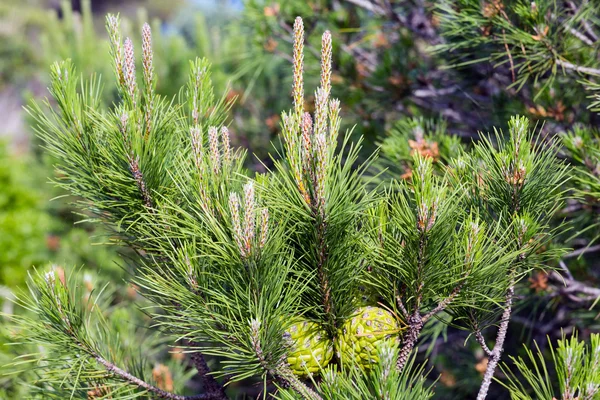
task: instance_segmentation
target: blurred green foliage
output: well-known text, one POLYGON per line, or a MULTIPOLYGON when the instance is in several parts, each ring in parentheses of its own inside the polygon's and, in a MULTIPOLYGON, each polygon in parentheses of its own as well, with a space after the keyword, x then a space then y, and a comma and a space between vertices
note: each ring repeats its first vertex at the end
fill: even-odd
MULTIPOLYGON (((89 238, 92 231, 89 225, 74 226, 72 221, 73 217, 69 215, 71 211, 65 200, 58 200, 54 203, 49 204, 50 196, 57 193, 48 183, 48 170, 31 156, 25 155, 10 155, 5 144, 0 142, 0 249, 0 286, 14 287, 24 282, 28 269, 32 266, 42 266, 49 262, 72 265, 86 265, 90 267, 103 266, 113 271, 117 271, 115 254, 105 246, 94 245, 94 238, 89 238), (59 214, 67 214, 63 218, 59 214)), ((96 241, 101 241, 102 237, 97 237, 96 241)))

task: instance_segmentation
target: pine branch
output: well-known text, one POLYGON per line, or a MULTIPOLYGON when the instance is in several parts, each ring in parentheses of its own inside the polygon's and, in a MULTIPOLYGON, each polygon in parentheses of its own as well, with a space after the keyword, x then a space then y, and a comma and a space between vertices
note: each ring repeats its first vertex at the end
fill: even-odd
POLYGON ((282 380, 288 385, 292 388, 304 398, 308 400, 324 400, 321 396, 298 379, 291 370, 287 367, 282 365, 275 372, 276 376, 282 380))
POLYGON ((600 251, 600 244, 596 245, 582 248, 571 252, 562 257, 564 258, 563 259, 575 258, 580 256, 584 254, 592 253, 600 251))
POLYGON ((201 395, 187 396, 179 395, 165 391, 146 382, 136 377, 120 368, 98 355, 94 355, 94 359, 100 364, 104 366, 107 372, 150 392, 156 394, 159 398, 171 400, 218 400, 227 399, 227 397, 223 397, 221 393, 209 391, 201 395))
POLYGON ((423 317, 423 323, 425 323, 432 317, 436 314, 446 309, 446 308, 458 295, 462 289, 464 284, 464 280, 458 284, 454 290, 448 296, 438 303, 439 304, 426 314, 423 317))
POLYGON ((575 280, 568 270, 566 268, 566 278, 561 275, 556 271, 552 271, 549 276, 554 281, 561 284, 557 289, 560 294, 572 301, 577 303, 595 301, 600 298, 600 288, 593 287, 579 281, 575 280), (586 297, 581 297, 577 295, 583 295, 586 297))
POLYGON ((321 292, 325 313, 330 318, 330 322, 334 323, 334 306, 331 294, 331 289, 327 278, 326 271, 323 269, 327 259, 327 245, 325 241, 326 227, 325 221, 323 221, 317 226, 318 254, 318 260, 317 271, 319 278, 321 288, 321 292))
MULTIPOLYGON (((213 393, 216 395, 220 395, 220 397, 215 397, 215 399, 221 399, 226 400, 227 398, 223 386, 219 384, 213 376, 209 374, 210 370, 206 361, 202 353, 198 351, 196 351, 191 354, 191 359, 202 380, 204 389, 209 393, 213 393)), ((190 346, 197 346, 197 344, 191 341, 190 346)))
POLYGON ((411 353, 418 340, 419 335, 424 325, 423 319, 417 309, 413 315, 408 319, 408 329, 402 339, 403 344, 401 349, 398 355, 396 366, 399 371, 403 370, 407 362, 410 358, 411 353))
POLYGON ((507 292, 504 312, 502 314, 500 325, 494 347, 489 357, 486 371, 476 400, 485 400, 496 368, 500 360, 503 350, 511 314, 512 310, 512 304, 515 290, 514 283, 512 283, 507 292))
POLYGON ((596 76, 600 76, 600 69, 588 67, 580 66, 572 63, 565 60, 557 59, 556 64, 566 69, 574 71, 583 74, 596 76))
POLYGON ((477 341, 480 345, 486 356, 490 357, 492 356, 492 352, 487 345, 483 336, 480 329, 478 327, 475 331, 475 337, 477 341))

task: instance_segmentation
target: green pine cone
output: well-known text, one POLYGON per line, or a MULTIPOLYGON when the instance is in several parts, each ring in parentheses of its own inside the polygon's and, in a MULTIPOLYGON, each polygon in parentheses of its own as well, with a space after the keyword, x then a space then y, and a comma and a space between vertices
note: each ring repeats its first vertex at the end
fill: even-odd
POLYGON ((287 355, 287 361, 293 373, 299 376, 307 376, 318 373, 322 369, 329 363, 333 355, 333 346, 332 341, 328 339, 325 333, 317 323, 305 320, 298 320, 286 329, 285 335, 288 339, 290 343, 290 348, 287 355))
POLYGON ((377 346, 387 341, 390 345, 395 344, 398 340, 399 325, 393 314, 386 310, 378 307, 367 306, 357 309, 355 315, 344 323, 336 341, 337 353, 339 359, 346 365, 358 364, 365 369, 370 369, 371 365, 378 362, 377 350, 377 346))

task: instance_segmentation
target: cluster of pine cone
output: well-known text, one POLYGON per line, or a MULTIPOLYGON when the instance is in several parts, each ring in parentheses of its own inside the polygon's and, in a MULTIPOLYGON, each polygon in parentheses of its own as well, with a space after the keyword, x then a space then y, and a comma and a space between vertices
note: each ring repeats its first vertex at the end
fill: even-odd
POLYGON ((380 307, 365 306, 357 309, 353 316, 342 325, 334 339, 329 338, 325 331, 315 322, 298 318, 287 328, 285 333, 290 345, 287 357, 287 361, 291 369, 296 375, 304 377, 317 374, 327 366, 332 359, 335 351, 338 359, 344 365, 358 365, 368 371, 378 361, 377 348, 385 343, 392 345, 396 343, 398 339, 399 326, 397 318, 390 312, 380 307))

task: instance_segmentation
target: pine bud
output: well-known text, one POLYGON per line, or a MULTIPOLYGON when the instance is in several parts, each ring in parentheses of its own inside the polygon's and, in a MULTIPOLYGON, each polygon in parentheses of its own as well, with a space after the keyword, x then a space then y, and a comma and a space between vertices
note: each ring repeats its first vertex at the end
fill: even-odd
POLYGON ((231 161, 231 152, 230 137, 229 132, 227 127, 223 126, 221 129, 221 133, 223 150, 223 156, 224 160, 223 161, 225 165, 230 165, 231 161))
POLYGON ((320 86, 324 91, 327 98, 330 94, 331 88, 331 79, 332 57, 332 40, 330 31, 325 31, 322 36, 321 63, 321 75, 320 86))
POLYGON ((341 121, 339 116, 340 110, 340 103, 339 99, 332 99, 329 103, 329 124, 330 122, 329 131, 329 141, 331 145, 335 146, 335 145, 339 131, 341 121))
POLYGON ((326 91, 322 88, 318 88, 315 94, 315 124, 314 131, 315 135, 326 134, 327 128, 327 116, 328 112, 327 95, 326 91))
POLYGON ((148 91, 152 88, 154 77, 153 58, 151 29, 149 25, 145 23, 142 29, 142 55, 143 67, 144 81, 148 91))
POLYGON ((324 216, 325 210, 325 187, 326 181, 327 159, 327 149, 326 138, 324 134, 320 134, 315 137, 316 141, 316 161, 315 165, 316 169, 315 173, 316 183, 315 181, 316 191, 316 204, 322 216, 324 216))
POLYGON ((142 29, 142 58, 144 82, 146 91, 145 118, 145 137, 148 138, 152 127, 152 117, 154 102, 153 93, 154 87, 154 73, 153 62, 152 45, 151 30, 149 25, 145 23, 142 29))
POLYGON ((202 158, 203 154, 202 149, 202 137, 201 132, 199 127, 192 127, 190 130, 191 140, 195 163, 198 170, 201 171, 202 169, 202 158))
POLYGON ((303 116, 302 123, 302 149, 303 161, 304 177, 314 180, 314 173, 312 167, 312 141, 311 139, 313 127, 312 126, 312 121, 310 113, 306 112, 303 116))
POLYGON ((127 131, 128 115, 125 111, 121 116, 120 119, 120 124, 121 122, 120 129, 121 133, 125 142, 127 143, 128 139, 127 131))
POLYGON ((265 246, 268 236, 269 214, 268 210, 269 209, 265 208, 261 210, 261 228, 260 233, 261 231, 260 242, 260 246, 261 250, 265 246))
POLYGON ((55 273, 52 269, 44 274, 44 278, 47 285, 54 285, 55 279, 55 273))
POLYGON ((146 207, 150 208, 152 207, 152 203, 150 194, 146 186, 146 184, 139 166, 139 157, 129 156, 130 169, 135 181, 142 196, 142 198, 146 207))
POLYGON ((304 59, 303 61, 304 41, 304 28, 302 19, 298 16, 295 21, 293 30, 294 34, 293 42, 293 95, 295 115, 299 117, 303 114, 304 100, 303 73, 303 67, 304 59))
POLYGON ((221 160, 219 148, 218 132, 216 127, 210 127, 208 131, 211 162, 214 173, 218 175, 220 172, 220 166, 221 160))
POLYGON ((246 259, 247 255, 246 250, 244 245, 242 228, 241 227, 240 203, 239 196, 235 193, 231 193, 229 199, 229 206, 232 225, 233 229, 233 233, 234 239, 242 257, 246 259))
POLYGON ((253 317, 249 322, 250 328, 250 337, 253 349, 257 357, 261 363, 265 363, 264 354, 261 346, 260 337, 260 332, 261 322, 253 317))
POLYGON ((255 196, 254 185, 252 181, 249 181, 244 187, 244 199, 245 203, 244 218, 244 241, 247 254, 250 254, 252 243, 255 236, 255 196))
POLYGON ((126 88, 127 92, 134 104, 136 100, 136 85, 135 66, 134 49, 133 44, 130 38, 127 38, 124 43, 124 58, 123 71, 126 88))
POLYGON ((201 83, 204 76, 206 72, 206 68, 200 66, 197 62, 194 67, 194 81, 192 95, 192 99, 191 114, 194 126, 199 124, 199 118, 203 111, 200 108, 200 104, 198 103, 198 99, 200 92, 201 83))
POLYGON ((107 29, 108 31, 112 49, 112 54, 114 58, 115 67, 115 71, 118 83, 121 85, 125 83, 123 71, 124 66, 123 64, 122 51, 123 53, 119 23, 119 18, 113 15, 108 15, 107 20, 107 29))

